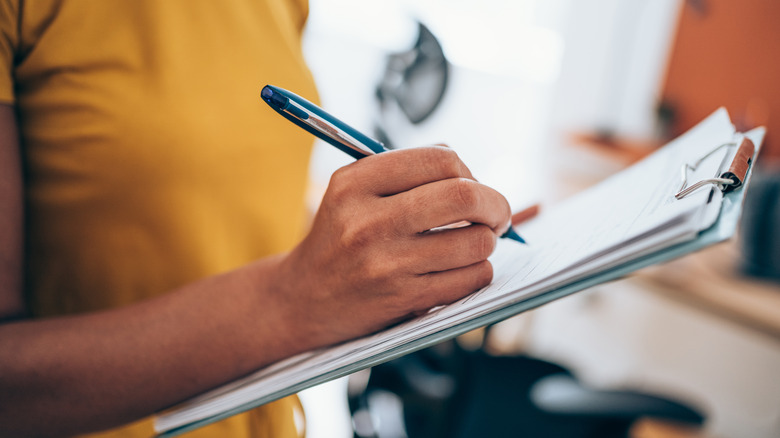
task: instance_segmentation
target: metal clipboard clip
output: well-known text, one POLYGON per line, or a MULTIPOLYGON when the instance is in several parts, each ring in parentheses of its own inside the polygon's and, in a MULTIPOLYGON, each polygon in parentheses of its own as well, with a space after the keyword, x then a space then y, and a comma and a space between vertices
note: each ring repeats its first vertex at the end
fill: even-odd
POLYGON ((738 146, 736 142, 725 143, 717 147, 699 159, 692 165, 685 163, 682 168, 682 184, 679 190, 675 195, 675 199, 681 199, 700 188, 707 185, 716 185, 722 192, 727 192, 740 187, 745 179, 750 166, 752 162, 755 151, 755 147, 752 141, 744 136, 727 170, 716 177, 702 180, 694 183, 688 186, 688 171, 695 171, 702 162, 721 148, 738 146))

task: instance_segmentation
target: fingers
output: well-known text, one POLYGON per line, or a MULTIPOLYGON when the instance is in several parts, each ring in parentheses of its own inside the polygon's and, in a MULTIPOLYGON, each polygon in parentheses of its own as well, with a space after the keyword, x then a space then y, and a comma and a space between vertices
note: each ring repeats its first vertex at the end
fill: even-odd
POLYGON ((441 272, 436 272, 423 275, 418 280, 417 294, 415 298, 417 310, 424 310, 440 305, 449 304, 462 298, 487 285, 492 281, 493 273, 492 265, 486 260, 465 267, 441 272))
POLYGON ((463 221, 486 225, 496 233, 505 229, 508 224, 511 210, 505 198, 494 190, 473 180, 464 178, 451 178, 429 183, 386 199, 387 214, 395 215, 406 233, 420 233, 435 228, 463 221))
POLYGON ((440 180, 452 178, 464 178, 473 179, 471 172, 463 163, 454 151, 448 148, 440 146, 424 147, 392 151, 367 157, 338 170, 340 178, 363 181, 363 188, 374 195, 385 196, 397 194, 425 184, 440 180))
POLYGON ((357 335, 414 312, 453 302, 491 282, 493 271, 488 258, 495 248, 497 235, 503 232, 510 222, 511 210, 505 198, 494 190, 475 181, 471 173, 452 150, 444 147, 428 147, 387 152, 365 158, 342 168, 333 176, 309 235, 293 253, 298 260, 297 264, 314 272, 306 278, 316 286, 308 284, 295 290, 318 289, 329 308, 344 308, 343 315, 359 308, 365 318, 358 318, 346 333, 357 335), (436 228, 465 221, 463 228, 429 231, 436 228))
POLYGON ((418 235, 407 243, 407 253, 414 256, 407 258, 409 272, 416 275, 453 270, 475 264, 486 260, 492 253, 496 247, 497 236, 488 226, 478 224, 456 229, 451 229, 418 235))

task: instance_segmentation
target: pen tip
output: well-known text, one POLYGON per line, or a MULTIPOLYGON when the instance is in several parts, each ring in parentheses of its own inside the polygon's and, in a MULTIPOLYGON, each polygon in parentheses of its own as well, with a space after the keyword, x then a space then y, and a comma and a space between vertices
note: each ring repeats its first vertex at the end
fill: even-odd
POLYGON ((516 241, 520 243, 526 244, 526 241, 520 236, 516 233, 512 227, 511 227, 500 237, 503 237, 511 239, 516 241))

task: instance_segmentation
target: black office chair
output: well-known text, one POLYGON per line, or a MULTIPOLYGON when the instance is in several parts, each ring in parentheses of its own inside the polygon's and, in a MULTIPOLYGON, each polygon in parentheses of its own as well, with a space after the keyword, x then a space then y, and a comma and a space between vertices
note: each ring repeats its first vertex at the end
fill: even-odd
POLYGON ((349 398, 356 438, 419 438, 513 437, 608 438, 626 437, 634 423, 641 418, 653 418, 673 421, 682 424, 698 426, 705 420, 702 413, 682 403, 663 397, 632 391, 597 391, 583 386, 569 371, 558 365, 525 356, 499 357, 489 355, 481 351, 473 352, 461 349, 456 342, 448 342, 439 346, 412 354, 373 368, 369 378, 358 387, 352 383, 349 398))

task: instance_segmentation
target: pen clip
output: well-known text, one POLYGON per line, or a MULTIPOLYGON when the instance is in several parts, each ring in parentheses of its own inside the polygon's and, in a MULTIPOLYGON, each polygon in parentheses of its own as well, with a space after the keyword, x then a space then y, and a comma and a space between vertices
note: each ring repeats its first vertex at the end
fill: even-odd
POLYGON ((358 159, 388 150, 383 144, 361 133, 307 100, 286 90, 270 85, 266 85, 261 92, 262 99, 277 112, 300 127, 321 139, 340 149, 354 158, 358 159))
POLYGON ((284 109, 285 113, 295 118, 299 121, 311 127, 330 139, 351 150, 363 156, 374 155, 374 151, 341 129, 295 102, 289 99, 288 106, 292 106, 306 115, 305 118, 299 116, 297 111, 291 111, 288 108, 284 109))
POLYGON ((717 186, 722 192, 727 192, 741 186, 745 179, 749 168, 752 163, 753 156, 755 152, 755 147, 752 141, 748 137, 743 137, 740 143, 730 142, 722 144, 712 150, 703 156, 692 165, 688 164, 684 164, 682 168, 682 184, 675 196, 676 199, 681 199, 700 188, 711 184, 717 186), (728 169, 712 178, 704 179, 688 185, 688 171, 695 171, 702 162, 719 150, 726 147, 734 147, 738 146, 736 153, 731 159, 728 169))

